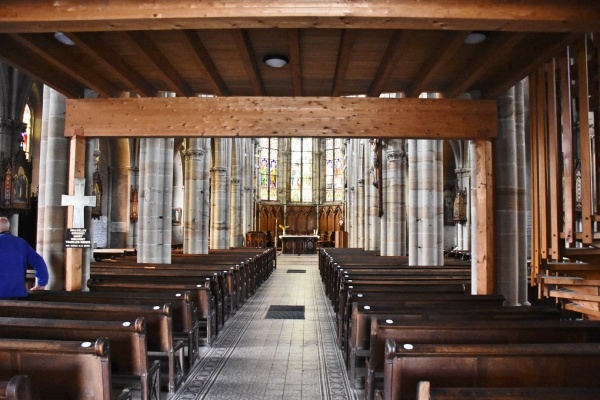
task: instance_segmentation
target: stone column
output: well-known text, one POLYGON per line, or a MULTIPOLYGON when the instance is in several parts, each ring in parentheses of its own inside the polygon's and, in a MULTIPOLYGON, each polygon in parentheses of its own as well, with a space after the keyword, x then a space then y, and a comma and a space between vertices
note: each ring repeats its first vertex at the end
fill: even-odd
POLYGON ((185 161, 184 196, 184 212, 185 216, 184 223, 184 254, 208 254, 208 240, 209 236, 208 225, 210 214, 209 200, 210 196, 209 189, 209 170, 206 166, 205 159, 209 158, 210 150, 210 139, 198 138, 187 139, 187 148, 184 152, 185 161))
POLYGON ((409 140, 409 222, 409 265, 443 265, 443 199, 442 148, 442 142, 437 140, 409 140))
POLYGON ((179 225, 172 224, 172 230, 171 239, 173 245, 183 245, 183 226, 186 216, 184 208, 184 183, 182 159, 181 151, 177 151, 174 155, 173 164, 173 197, 172 201, 173 213, 179 213, 179 225))
POLYGON ((44 94, 42 124, 42 137, 40 153, 40 161, 44 168, 40 172, 40 187, 38 207, 38 250, 48 265, 50 277, 48 287, 52 290, 64 290, 65 282, 64 233, 66 210, 61 204, 62 195, 67 193, 67 182, 69 147, 69 141, 64 135, 66 103, 66 99, 63 95, 48 87, 44 86, 44 94))
POLYGON ((129 161, 129 145, 127 139, 112 139, 111 153, 111 178, 109 195, 109 247, 116 248, 123 248, 128 246, 129 229, 130 219, 130 178, 129 176, 131 169, 129 161))
POLYGON ((231 165, 230 208, 230 237, 229 239, 231 247, 242 247, 243 245, 245 235, 243 231, 242 218, 242 182, 244 154, 242 140, 241 138, 232 139, 231 165))
POLYGON ((406 179, 406 153, 404 149, 404 140, 395 139, 388 141, 386 155, 387 175, 386 184, 384 187, 387 194, 387 198, 384 217, 387 221, 387 229, 382 230, 382 237, 387 243, 387 250, 384 255, 393 256, 402 255, 406 255, 406 179))
MULTIPOLYGON (((467 204, 466 208, 467 212, 467 221, 463 223, 456 223, 457 237, 457 246, 459 250, 469 251, 471 247, 470 230, 471 229, 470 206, 471 201, 470 196, 467 196, 467 204)), ((471 172, 470 168, 459 168, 455 170, 457 176, 459 189, 469 192, 471 185, 471 172)))
POLYGON ((518 289, 518 302, 523 305, 530 305, 528 298, 528 281, 527 260, 529 253, 529 247, 531 242, 528 236, 528 210, 531 208, 528 205, 528 189, 530 186, 528 178, 528 168, 530 168, 530 161, 528 155, 530 154, 529 143, 530 136, 529 131, 530 127, 529 122, 529 91, 528 80, 527 78, 519 82, 515 87, 515 109, 516 127, 517 173, 518 213, 517 217, 518 231, 518 244, 519 248, 518 255, 519 280, 518 289))
POLYGON ((173 166, 173 156, 174 138, 143 138, 140 142, 139 210, 138 233, 138 253, 137 258, 138 262, 171 263, 171 236, 172 214, 173 166))
POLYGON ((210 248, 215 249, 226 249, 230 247, 229 239, 230 225, 230 168, 231 146, 231 139, 215 139, 214 158, 211 170, 211 225, 210 248))
POLYGON ((245 146, 244 171, 242 178, 243 193, 242 204, 243 209, 242 214, 242 221, 244 229, 243 234, 247 232, 256 230, 254 226, 254 194, 253 190, 254 186, 253 177, 254 179, 256 169, 254 160, 255 160, 254 154, 257 154, 256 147, 257 143, 257 139, 245 139, 244 142, 245 146))
POLYGON ((494 170, 503 172, 495 175, 494 183, 495 201, 495 213, 494 218, 496 222, 495 237, 496 259, 498 292, 506 297, 506 304, 511 306, 518 305, 518 259, 517 255, 519 251, 517 233, 518 226, 517 221, 517 170, 516 147, 515 93, 514 86, 505 94, 497 99, 499 126, 499 133, 493 148, 493 154, 494 170))

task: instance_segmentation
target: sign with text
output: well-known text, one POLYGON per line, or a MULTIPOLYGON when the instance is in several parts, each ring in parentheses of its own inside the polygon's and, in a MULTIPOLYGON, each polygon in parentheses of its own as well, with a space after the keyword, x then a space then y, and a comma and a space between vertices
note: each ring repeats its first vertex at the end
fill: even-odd
POLYGON ((91 246, 90 234, 87 228, 71 228, 66 230, 65 241, 65 248, 90 248, 91 246))

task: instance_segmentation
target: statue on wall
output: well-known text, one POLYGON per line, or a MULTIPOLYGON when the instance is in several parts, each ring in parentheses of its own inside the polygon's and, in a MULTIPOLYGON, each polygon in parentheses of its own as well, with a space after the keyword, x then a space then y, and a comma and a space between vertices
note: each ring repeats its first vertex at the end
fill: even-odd
POLYGON ((453 184, 445 184, 444 187, 444 225, 454 225, 453 213, 454 199, 453 184))

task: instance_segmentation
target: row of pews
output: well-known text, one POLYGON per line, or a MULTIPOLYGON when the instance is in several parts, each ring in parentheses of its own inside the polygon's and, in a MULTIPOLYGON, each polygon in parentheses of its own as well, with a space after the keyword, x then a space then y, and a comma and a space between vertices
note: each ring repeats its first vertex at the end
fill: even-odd
POLYGON ((542 306, 516 307, 504 306, 503 295, 470 295, 470 264, 461 260, 445 259, 446 266, 409 266, 406 257, 379 257, 375 253, 356 249, 321 249, 319 253, 320 274, 336 317, 338 344, 345 358, 351 384, 368 399, 417 399, 422 400, 495 399, 600 399, 600 382, 597 378, 597 371, 600 366, 600 321, 566 320, 558 308, 542 306))
POLYGON ((244 249, 215 250, 205 255, 173 254, 171 264, 138 263, 134 256, 126 256, 93 262, 90 268, 89 291, 32 291, 26 300, 0 300, 0 400, 2 392, 2 379, 8 382, 14 377, 20 377, 20 391, 29 390, 33 396, 12 398, 65 399, 131 399, 134 393, 140 399, 159 400, 162 393, 174 394, 180 387, 195 364, 200 360, 202 347, 211 345, 227 321, 270 275, 276 266, 274 249, 244 249), (29 379, 23 383, 23 374, 29 379))

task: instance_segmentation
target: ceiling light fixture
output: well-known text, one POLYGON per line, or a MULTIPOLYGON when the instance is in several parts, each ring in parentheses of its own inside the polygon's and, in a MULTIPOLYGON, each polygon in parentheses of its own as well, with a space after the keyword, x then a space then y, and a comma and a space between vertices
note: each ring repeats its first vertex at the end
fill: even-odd
POLYGON ((58 31, 60 32, 55 32, 54 36, 56 40, 57 40, 61 43, 66 45, 73 46, 75 45, 75 42, 70 39, 67 35, 62 32, 58 31))
POLYGON ((475 31, 473 31, 465 38, 464 43, 467 44, 477 44, 481 43, 487 39, 487 35, 483 32, 475 31))
POLYGON ((275 68, 279 68, 283 67, 288 64, 288 58, 282 55, 268 55, 263 58, 264 63, 271 67, 275 68))

